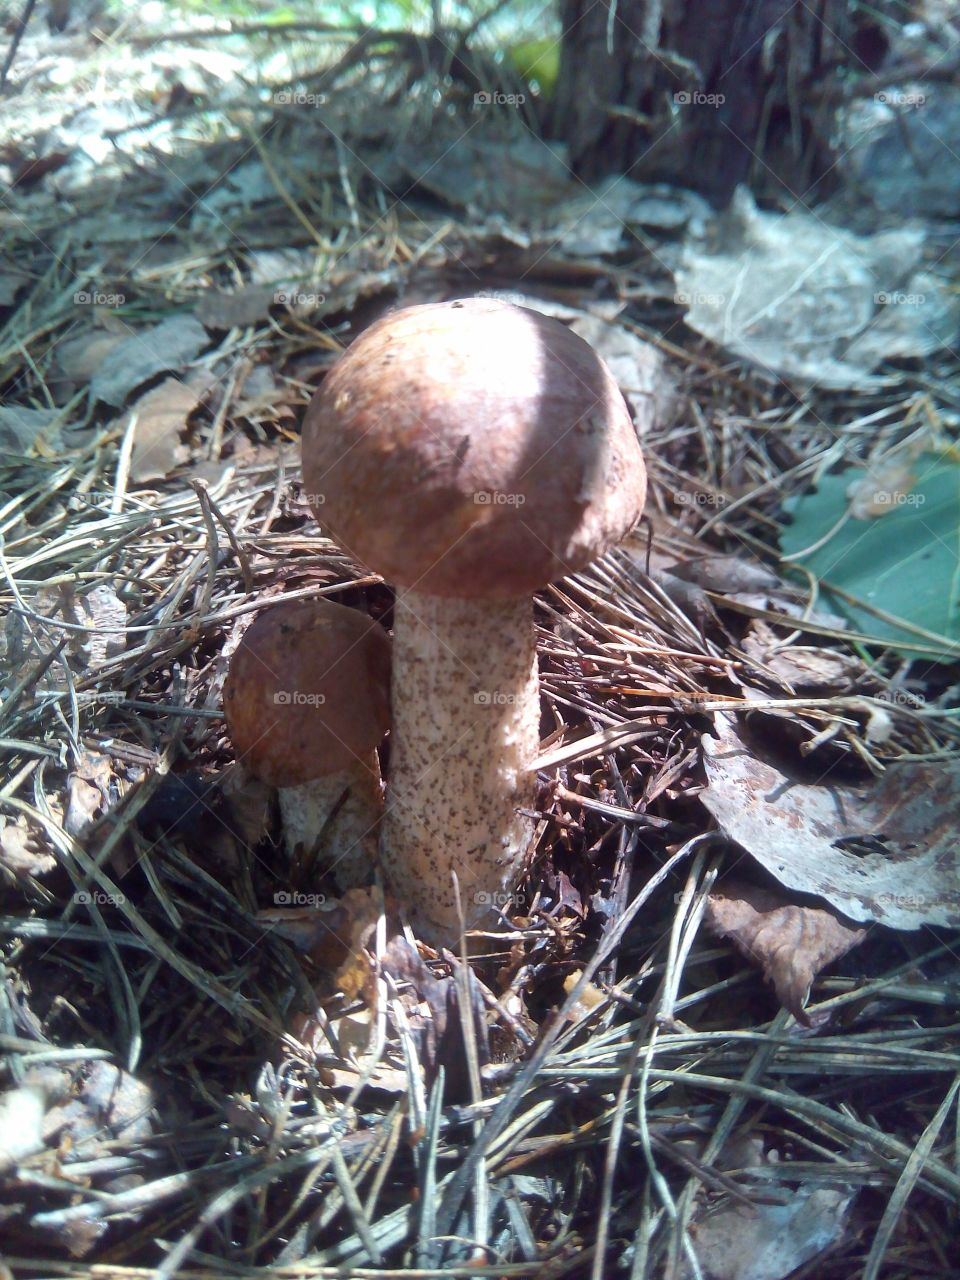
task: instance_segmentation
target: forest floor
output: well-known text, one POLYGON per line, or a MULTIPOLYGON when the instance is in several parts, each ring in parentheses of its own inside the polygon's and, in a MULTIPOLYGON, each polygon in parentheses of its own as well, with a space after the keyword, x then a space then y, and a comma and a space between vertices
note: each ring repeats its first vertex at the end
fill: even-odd
POLYGON ((908 619, 898 602, 927 591, 921 564, 878 599, 823 587, 830 573, 782 560, 793 508, 796 561, 851 529, 951 546, 930 483, 955 480, 960 421, 954 351, 832 372, 828 387, 722 347, 678 283, 707 210, 694 196, 621 180, 588 191, 538 137, 507 79, 484 102, 422 72, 415 40, 337 45, 313 81, 265 35, 202 31, 122 30, 101 47, 82 32, 27 34, 14 62, 3 155, 10 187, 0 207, 0 603, 5 611, 0 716, 0 1050, 0 1271, 25 1276, 722 1276, 827 1276, 954 1276, 958 1165, 960 654, 954 635, 908 619), (274 793, 242 774, 224 730, 220 699, 229 656, 263 603, 325 595, 391 625, 392 591, 323 536, 299 490, 299 427, 306 403, 339 351, 387 307, 480 294, 539 308, 574 327, 603 354, 647 429, 648 521, 603 562, 540 593, 536 605, 543 705, 536 855, 499 932, 473 941, 470 961, 418 945, 378 886, 341 896, 282 849, 274 793), (801 502, 841 475, 841 497, 807 541, 801 502))

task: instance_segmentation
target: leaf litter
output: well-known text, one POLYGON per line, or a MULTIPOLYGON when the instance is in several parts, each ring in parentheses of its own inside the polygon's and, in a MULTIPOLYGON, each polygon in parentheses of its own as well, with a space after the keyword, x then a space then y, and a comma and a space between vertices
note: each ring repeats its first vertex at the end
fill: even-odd
MULTIPOLYGON (((889 649, 870 615, 841 619, 810 576, 794 581, 776 567, 784 499, 842 464, 860 468, 910 439, 919 414, 956 439, 950 351, 934 351, 923 387, 905 370, 871 374, 879 354, 913 349, 885 331, 849 351, 831 329, 799 364, 759 357, 808 385, 801 397, 752 374, 750 342, 739 366, 695 335, 669 242, 706 234, 708 218, 689 193, 622 182, 593 196, 496 120, 469 153, 470 189, 429 163, 459 132, 408 86, 409 46, 384 38, 388 56, 333 66, 325 116, 242 100, 276 130, 264 155, 235 115, 208 139, 204 109, 186 113, 181 133, 204 148, 173 146, 174 116, 122 118, 131 129, 98 171, 125 214, 88 186, 89 160, 76 154, 13 192, 34 231, 3 223, 7 253, 35 282, 29 332, 5 314, 0 367, 18 379, 14 456, 0 462, 4 634, 0 859, 6 968, 1 1132, 5 1250, 92 1277, 94 1267, 260 1269, 454 1268, 492 1257, 498 1274, 602 1271, 624 1249, 650 1277, 692 1251, 719 1274, 746 1275, 735 1252, 772 1277, 817 1257, 825 1275, 847 1276, 861 1246, 850 1221, 878 1226, 918 1274, 932 1267, 960 1187, 949 1149, 937 1143, 956 1071, 955 860, 957 674, 942 635, 889 649), (650 528, 599 565, 540 594, 536 607, 544 705, 538 857, 499 933, 472 940, 469 964, 414 943, 378 886, 342 896, 284 855, 275 797, 239 776, 220 722, 219 693, 236 629, 266 601, 324 593, 390 622, 391 593, 319 533, 297 493, 296 427, 305 401, 342 344, 387 305, 517 287, 531 303, 582 327, 611 356, 627 396, 657 396, 662 407, 649 441, 650 528), (390 221, 370 216, 402 132, 414 187, 390 221), (143 159, 165 137, 165 164, 195 192, 232 173, 196 212, 171 200, 169 177, 143 159), (506 199, 507 154, 522 164, 529 193, 562 176, 554 201, 506 199), (285 158, 307 153, 329 201, 316 201, 285 158), (76 240, 58 241, 62 192, 76 203, 76 240), (823 397, 811 361, 837 390, 856 389, 845 402, 823 397)), ((232 69, 210 39, 190 61, 191 93, 231 86, 232 69)), ((751 213, 759 239, 797 230, 751 213)))

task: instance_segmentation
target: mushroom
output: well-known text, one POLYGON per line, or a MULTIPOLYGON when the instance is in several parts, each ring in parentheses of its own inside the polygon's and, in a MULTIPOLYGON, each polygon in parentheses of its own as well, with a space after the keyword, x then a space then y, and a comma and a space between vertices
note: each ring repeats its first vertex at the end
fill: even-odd
POLYGON ((448 943, 460 933, 451 872, 456 871, 466 926, 495 924, 497 908, 510 900, 531 850, 540 711, 532 596, 535 591, 593 561, 630 531, 644 508, 645 472, 637 434, 615 379, 591 347, 562 324, 539 313, 494 300, 475 298, 403 309, 383 317, 362 334, 332 368, 308 406, 303 429, 303 488, 318 520, 351 555, 398 586, 394 628, 390 765, 380 861, 425 939, 448 943))
POLYGON ((358 611, 322 599, 287 602, 264 611, 247 629, 231 659, 222 697, 228 732, 238 756, 250 773, 278 789, 285 843, 292 855, 300 844, 332 866, 334 878, 343 890, 369 881, 377 850, 377 826, 383 808, 377 748, 389 725, 390 640, 380 625, 358 611))

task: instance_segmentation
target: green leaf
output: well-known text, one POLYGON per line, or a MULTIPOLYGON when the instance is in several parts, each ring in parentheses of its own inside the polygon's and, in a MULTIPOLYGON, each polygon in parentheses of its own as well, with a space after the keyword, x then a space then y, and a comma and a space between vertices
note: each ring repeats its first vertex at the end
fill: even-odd
POLYGON ((871 518, 852 517, 847 491, 852 482, 864 480, 869 473, 856 467, 822 477, 817 492, 788 500, 784 505, 794 521, 782 531, 783 555, 794 556, 820 580, 831 607, 864 633, 883 638, 908 652, 924 639, 906 628, 911 626, 934 634, 944 648, 960 640, 960 465, 947 454, 924 453, 910 465, 915 480, 909 491, 886 493, 879 485, 874 508, 883 512, 871 518), (831 586, 894 617, 895 622, 885 621, 830 590, 831 586))

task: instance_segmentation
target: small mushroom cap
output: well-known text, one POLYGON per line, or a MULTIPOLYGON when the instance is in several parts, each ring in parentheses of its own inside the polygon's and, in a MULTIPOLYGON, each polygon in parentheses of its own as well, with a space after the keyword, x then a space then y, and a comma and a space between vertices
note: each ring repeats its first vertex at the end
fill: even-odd
POLYGON ((296 786, 323 775, 347 769, 379 745, 389 726, 390 640, 381 626, 359 611, 324 600, 306 600, 281 604, 259 615, 245 632, 230 662, 222 700, 229 734, 238 757, 253 775, 274 786, 296 786))
POLYGON ((303 429, 303 485, 319 522, 358 560, 394 583, 438 596, 493 599, 522 596, 587 565, 626 535, 643 512, 646 473, 636 431, 615 380, 594 349, 562 324, 537 312, 483 297, 407 308, 385 316, 363 333, 337 362, 308 406, 303 429))

